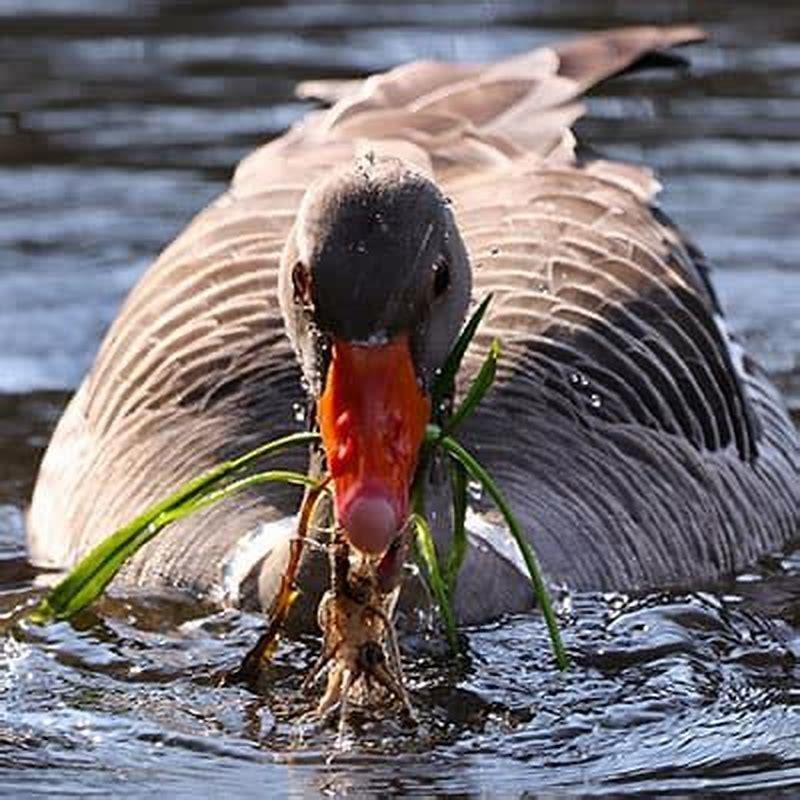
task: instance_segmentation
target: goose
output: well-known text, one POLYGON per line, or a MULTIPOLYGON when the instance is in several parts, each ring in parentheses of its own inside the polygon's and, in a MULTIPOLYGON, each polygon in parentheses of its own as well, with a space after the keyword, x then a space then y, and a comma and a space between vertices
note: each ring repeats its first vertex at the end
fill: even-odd
MULTIPOLYGON (((107 333, 92 368, 64 411, 42 461, 28 516, 28 546, 35 565, 68 569, 93 545, 167 492, 216 463, 289 431, 320 429, 323 445, 284 457, 287 468, 325 462, 333 477, 336 513, 353 548, 374 556, 394 575, 402 568, 395 544, 409 510, 409 491, 431 405, 430 388, 474 302, 494 298, 462 365, 458 392, 474 377, 493 338, 503 345, 495 385, 458 435, 494 476, 539 554, 548 581, 574 589, 635 592, 700 584, 734 574, 796 537, 800 504, 800 441, 781 399, 763 371, 729 333, 702 253, 655 204, 659 185, 649 168, 606 159, 578 145, 572 127, 584 112, 583 95, 600 82, 635 68, 678 63, 671 48, 705 39, 697 27, 632 27, 595 33, 486 65, 417 61, 362 80, 303 84, 298 92, 324 101, 282 136, 258 148, 238 165, 230 185, 157 259, 131 292, 107 333)), ((270 607, 285 565, 300 498, 297 488, 278 486, 250 491, 173 525, 140 551, 114 581, 117 588, 188 594, 199 602, 256 610, 270 607)), ((455 612, 461 623, 477 623, 531 608, 534 599, 525 572, 496 512, 476 495, 466 518, 470 549, 456 587, 455 612)), ((446 472, 434 461, 423 477, 435 541, 443 548, 448 542, 450 489, 446 472)), ((304 588, 311 610, 326 584, 311 555, 304 588)))

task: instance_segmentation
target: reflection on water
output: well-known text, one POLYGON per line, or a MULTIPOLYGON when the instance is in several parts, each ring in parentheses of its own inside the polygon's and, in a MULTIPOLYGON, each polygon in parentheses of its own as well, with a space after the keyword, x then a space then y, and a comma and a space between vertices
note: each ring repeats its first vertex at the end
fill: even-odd
POLYGON ((567 677, 552 672, 544 628, 534 615, 468 631, 469 659, 452 663, 430 641, 406 641, 411 686, 422 721, 418 732, 407 732, 391 719, 356 719, 357 737, 330 761, 334 732, 301 725, 297 686, 316 653, 316 641, 286 642, 274 664, 267 698, 216 684, 252 641, 259 619, 235 614, 210 614, 172 600, 141 597, 106 601, 75 624, 12 631, 12 622, 36 594, 23 551, 23 510, 46 438, 121 299, 155 253, 221 188, 239 157, 301 116, 308 106, 291 96, 297 79, 357 75, 415 57, 491 59, 582 29, 634 22, 699 21, 712 29, 714 44, 692 49, 692 75, 637 75, 604 88, 593 98, 581 133, 613 154, 656 165, 665 180, 664 206, 697 238, 717 266, 716 282, 734 325, 800 411, 800 196, 795 188, 800 168, 800 7, 790 0, 763 6, 715 0, 700 3, 573 0, 558 2, 328 3, 126 2, 119 0, 8 0, 0 6, 3 112, 0 116, 0 742, 0 792, 21 795, 40 792, 278 795, 312 793, 462 793, 564 790, 583 792, 751 790, 796 791, 800 780, 800 555, 776 556, 737 580, 686 596, 573 596, 566 634, 577 665, 567 677))

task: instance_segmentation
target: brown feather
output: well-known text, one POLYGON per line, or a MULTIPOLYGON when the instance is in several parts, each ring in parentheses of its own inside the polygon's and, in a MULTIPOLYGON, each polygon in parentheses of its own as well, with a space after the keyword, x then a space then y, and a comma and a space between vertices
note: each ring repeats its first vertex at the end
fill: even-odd
MULTIPOLYGON (((534 539, 549 575, 577 586, 634 588, 714 576, 738 568, 794 535, 800 503, 800 446, 778 396, 758 371, 735 366, 697 251, 650 205, 659 186, 648 169, 607 161, 576 162, 571 127, 583 110, 579 97, 592 86, 635 65, 648 54, 705 38, 696 27, 642 28, 597 33, 488 66, 417 62, 362 81, 315 85, 312 93, 336 100, 243 160, 228 191, 198 217, 141 278, 107 335, 93 368, 65 412, 42 464, 30 514, 29 543, 35 561, 64 567, 148 503, 222 458, 297 427, 292 405, 304 401, 299 375, 279 312, 276 283, 279 257, 304 190, 316 178, 366 152, 397 155, 431 175, 450 198, 473 263, 475 297, 496 296, 467 362, 462 384, 475 372, 492 335, 505 345, 496 388, 465 431, 465 439, 496 476, 534 539)), ((236 544, 266 520, 283 518, 296 508, 297 493, 272 487, 178 524, 142 551, 122 579, 152 587, 184 587, 214 597, 236 544)), ((524 580, 515 585, 507 573, 510 554, 500 553, 500 561, 487 570, 470 557, 458 604, 462 618, 477 619, 531 602, 524 580), (503 592, 485 581, 503 573, 503 592)), ((286 548, 274 547, 264 555, 268 563, 286 558, 286 548)))

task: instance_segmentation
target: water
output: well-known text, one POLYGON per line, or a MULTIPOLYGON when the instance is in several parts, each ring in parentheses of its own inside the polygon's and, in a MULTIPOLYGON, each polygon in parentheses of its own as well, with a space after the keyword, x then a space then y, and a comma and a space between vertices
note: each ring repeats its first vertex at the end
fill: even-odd
POLYGON ((335 733, 296 723, 305 709, 295 689, 316 655, 316 640, 285 642, 272 669, 266 696, 216 685, 251 643, 260 620, 148 597, 108 600, 70 625, 11 631, 13 618, 40 592, 24 559, 23 512, 48 435, 126 291, 152 257, 223 185, 240 156, 302 115, 307 106, 291 97, 296 79, 357 75, 415 57, 494 58, 582 29, 647 21, 698 21, 710 27, 715 44, 692 49, 693 74, 631 77, 595 93, 581 131, 612 154, 652 163, 665 179, 664 205, 702 245, 717 265, 716 284, 733 326, 774 377, 800 419, 800 195, 796 189, 800 168, 800 8, 791 0, 762 4, 564 0, 559 2, 309 3, 130 3, 114 0, 6 0, 0 4, 0 88, 5 114, 0 123, 0 794, 71 794, 294 796, 306 794, 459 794, 708 792, 727 789, 797 794, 800 777, 800 552, 776 554, 737 579, 681 596, 565 595, 565 636, 576 666, 566 677, 552 671, 543 624, 527 615, 466 632, 468 657, 454 662, 431 641, 407 641, 407 670, 422 724, 411 733, 391 719, 355 719, 357 735, 331 759, 335 733))

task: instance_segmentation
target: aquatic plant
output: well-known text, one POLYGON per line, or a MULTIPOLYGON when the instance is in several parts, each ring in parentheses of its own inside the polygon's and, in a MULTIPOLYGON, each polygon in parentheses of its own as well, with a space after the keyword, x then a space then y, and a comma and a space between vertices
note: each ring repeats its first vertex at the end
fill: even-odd
MULTIPOLYGON (((538 561, 499 487, 474 456, 453 437, 457 428, 474 412, 494 382, 501 345, 495 339, 479 371, 457 408, 451 411, 457 373, 491 299, 490 295, 482 302, 466 324, 435 381, 432 391, 433 422, 428 426, 412 491, 413 512, 410 522, 415 531, 415 549, 431 593, 439 609, 448 641, 454 652, 459 648, 453 602, 458 577, 468 546, 465 523, 469 479, 480 483, 501 513, 525 563, 537 603, 545 617, 557 666, 563 670, 568 666, 568 659, 538 561), (453 537, 449 551, 442 562, 426 517, 423 478, 430 460, 442 453, 449 461, 452 496, 453 537)), ((328 476, 319 478, 283 469, 252 471, 256 464, 292 446, 316 444, 321 438, 313 431, 290 434, 266 443, 187 482, 99 543, 41 600, 29 617, 37 623, 68 619, 97 599, 122 567, 144 545, 171 524, 250 487, 275 481, 307 487, 298 533, 293 542, 288 565, 270 615, 269 629, 247 656, 241 671, 251 673, 270 652, 298 591, 295 580, 313 509, 322 493, 328 490, 328 476)))

